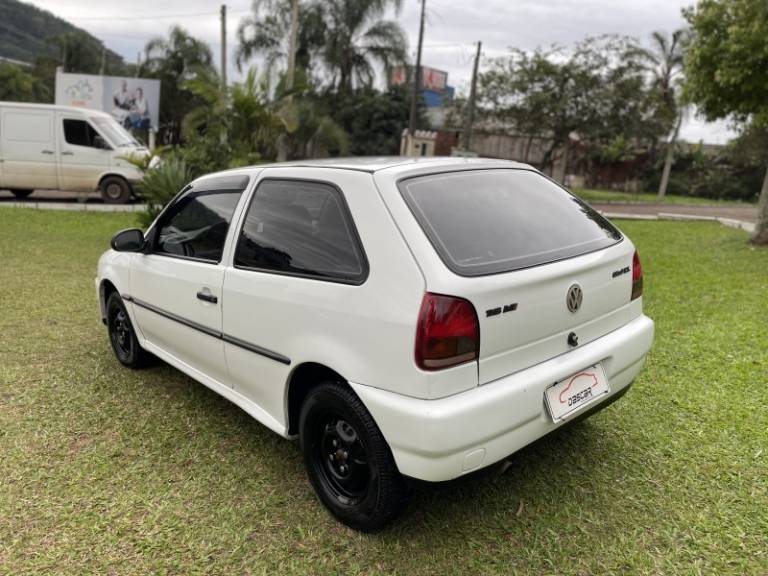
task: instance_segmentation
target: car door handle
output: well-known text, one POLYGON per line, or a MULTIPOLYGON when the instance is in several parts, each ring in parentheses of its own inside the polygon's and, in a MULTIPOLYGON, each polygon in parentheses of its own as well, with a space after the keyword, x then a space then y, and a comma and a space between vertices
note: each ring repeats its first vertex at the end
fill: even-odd
POLYGON ((69 151, 65 151, 60 154, 63 156, 73 156, 74 154, 73 152, 69 151))
POLYGON ((42 150, 41 152, 42 154, 53 155, 54 153, 54 151, 50 150, 42 150))
POLYGON ((197 298, 201 300, 215 304, 218 302, 218 298, 214 295, 206 292, 198 291, 197 294, 197 298))

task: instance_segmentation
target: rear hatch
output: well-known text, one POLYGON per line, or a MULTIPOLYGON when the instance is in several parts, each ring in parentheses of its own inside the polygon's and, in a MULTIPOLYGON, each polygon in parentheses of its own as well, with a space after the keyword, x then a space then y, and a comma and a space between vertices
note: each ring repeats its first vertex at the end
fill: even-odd
POLYGON ((532 170, 505 168, 448 172, 405 179, 399 185, 402 196, 445 266, 453 273, 426 272, 428 291, 466 298, 475 306, 480 326, 479 384, 485 383, 548 360, 615 330, 631 320, 632 263, 634 248, 605 218, 547 178, 532 170))

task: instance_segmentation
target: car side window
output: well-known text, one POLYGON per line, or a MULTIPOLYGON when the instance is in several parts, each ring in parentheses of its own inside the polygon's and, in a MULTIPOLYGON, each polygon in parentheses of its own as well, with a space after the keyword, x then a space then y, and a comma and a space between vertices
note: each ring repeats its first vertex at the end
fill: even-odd
POLYGON ((92 126, 87 122, 82 120, 68 119, 64 119, 63 124, 65 140, 68 144, 87 147, 100 148, 96 143, 96 138, 98 134, 92 126))
POLYGON ((332 185, 315 181, 265 180, 258 187, 247 210, 236 248, 234 264, 239 267, 355 284, 361 283, 367 275, 367 263, 356 232, 341 192, 332 185))
POLYGON ((234 211, 242 193, 241 189, 217 190, 213 191, 192 189, 169 208, 159 224, 154 252, 179 257, 190 258, 214 263, 218 263, 221 259, 227 233, 234 211))

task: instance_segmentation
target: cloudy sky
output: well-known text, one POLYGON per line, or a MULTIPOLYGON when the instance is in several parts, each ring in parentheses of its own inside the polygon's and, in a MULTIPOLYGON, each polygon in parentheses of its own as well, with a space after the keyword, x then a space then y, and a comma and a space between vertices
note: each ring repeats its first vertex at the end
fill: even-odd
MULTIPOLYGON (((567 46, 587 36, 614 33, 637 37, 644 42, 653 30, 672 31, 683 24, 681 9, 696 0, 427 0, 427 10, 423 60, 425 65, 448 71, 449 83, 461 90, 468 86, 475 41, 483 41, 483 55, 487 57, 503 54, 509 47, 530 49, 555 43, 567 46)), ((87 30, 129 61, 134 61, 148 39, 165 33, 171 24, 178 23, 209 44, 219 62, 220 46, 218 10, 221 3, 214 0, 133 0, 129 2, 110 0, 26 0, 87 30)), ((684 125, 682 136, 688 140, 721 143, 733 135, 725 123, 708 124, 697 118, 693 118, 684 125)), ((392 14, 406 30, 414 56, 418 30, 419 0, 403 0, 403 9, 399 15, 392 14)), ((228 0, 229 23, 228 49, 232 54, 237 23, 249 12, 250 0, 228 0)), ((234 66, 230 63, 231 74, 237 75, 234 66)))

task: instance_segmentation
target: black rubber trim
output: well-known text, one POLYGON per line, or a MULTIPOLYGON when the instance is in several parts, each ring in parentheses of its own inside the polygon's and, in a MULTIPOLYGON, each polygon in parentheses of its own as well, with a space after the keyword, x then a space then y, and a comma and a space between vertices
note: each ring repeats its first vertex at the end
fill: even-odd
POLYGON ((232 336, 227 335, 199 324, 157 307, 142 300, 138 299, 126 294, 120 295, 124 301, 130 302, 166 318, 177 322, 198 331, 215 338, 286 365, 292 364, 290 358, 278 353, 262 347, 247 342, 232 336))
POLYGON ((223 334, 222 339, 226 342, 255 353, 266 357, 286 365, 290 365, 291 361, 289 358, 278 353, 244 341, 229 335, 223 334))
MULTIPOLYGON (((136 305, 146 309, 166 318, 177 322, 196 330, 218 339, 222 339, 222 333, 164 310, 137 298, 129 297, 132 302, 136 305)), ((124 295, 122 299, 126 299, 124 295)))

